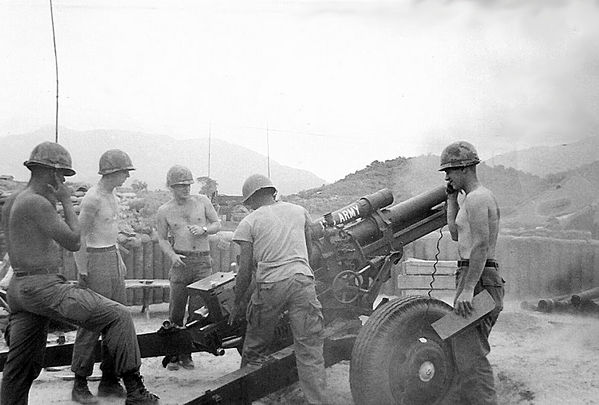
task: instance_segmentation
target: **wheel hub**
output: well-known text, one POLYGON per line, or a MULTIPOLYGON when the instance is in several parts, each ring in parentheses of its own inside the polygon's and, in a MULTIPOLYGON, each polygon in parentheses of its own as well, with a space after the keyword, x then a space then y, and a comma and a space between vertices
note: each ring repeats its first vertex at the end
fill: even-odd
POLYGON ((451 381, 451 362, 442 346, 434 340, 421 337, 411 341, 411 344, 399 346, 394 356, 394 360, 391 364, 391 391, 397 403, 408 405, 431 405, 443 398, 451 381))

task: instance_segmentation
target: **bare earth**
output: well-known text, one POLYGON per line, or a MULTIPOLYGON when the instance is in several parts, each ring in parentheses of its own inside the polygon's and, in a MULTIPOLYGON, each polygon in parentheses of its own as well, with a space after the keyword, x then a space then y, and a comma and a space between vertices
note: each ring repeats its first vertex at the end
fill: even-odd
MULTIPOLYGON (((577 316, 565 314, 545 314, 522 310, 519 302, 508 302, 491 335, 492 350, 490 360, 495 370, 497 386, 501 404, 569 405, 586 404, 599 404, 599 316, 577 316)), ((204 394, 208 382, 238 368, 240 358, 236 351, 228 351, 223 357, 217 357, 204 353, 194 353, 195 370, 168 371, 161 366, 161 358, 144 359, 142 370, 147 387, 161 398, 161 405, 183 404, 204 394)), ((30 394, 30 404, 76 404, 70 400, 71 381, 66 380, 71 374, 68 366, 54 371, 44 370, 34 384, 30 394)), ((353 405, 349 384, 349 362, 343 362, 327 370, 328 382, 333 405, 353 405)), ((131 307, 139 333, 156 330, 168 314, 166 304, 153 305, 150 321, 139 312, 139 307, 131 307)), ((296 385, 258 401, 253 404, 304 404, 296 385)), ((100 404, 123 404, 123 400, 101 399, 100 404)), ((91 392, 96 393, 98 381, 90 383, 91 392)), ((66 341, 72 341, 74 334, 68 333, 66 341)), ((49 340, 56 339, 55 335, 50 335, 49 340)))

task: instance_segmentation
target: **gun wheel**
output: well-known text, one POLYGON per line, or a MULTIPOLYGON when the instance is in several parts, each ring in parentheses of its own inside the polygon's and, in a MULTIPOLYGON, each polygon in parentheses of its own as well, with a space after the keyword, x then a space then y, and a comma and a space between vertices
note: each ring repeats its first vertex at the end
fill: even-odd
POLYGON ((444 302, 426 297, 413 296, 394 300, 375 310, 361 330, 354 344, 350 366, 350 386, 355 405, 430 405, 439 404, 446 395, 454 380, 455 368, 450 346, 443 341, 432 328, 430 324, 452 311, 451 307, 444 302))

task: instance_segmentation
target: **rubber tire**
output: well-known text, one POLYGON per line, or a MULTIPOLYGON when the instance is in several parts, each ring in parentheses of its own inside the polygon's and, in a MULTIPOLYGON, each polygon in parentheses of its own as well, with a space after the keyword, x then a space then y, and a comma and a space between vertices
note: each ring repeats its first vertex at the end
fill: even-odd
POLYGON ((441 402, 453 384, 456 376, 454 361, 450 346, 442 340, 430 325, 435 321, 452 311, 452 307, 442 301, 422 296, 411 296, 392 300, 375 310, 358 334, 353 348, 350 366, 350 386, 355 405, 433 405, 441 402), (434 364, 435 371, 431 380, 424 382, 419 377, 418 364, 424 364, 425 359, 427 364, 434 364), (418 338, 426 338, 426 343, 421 342, 418 338))

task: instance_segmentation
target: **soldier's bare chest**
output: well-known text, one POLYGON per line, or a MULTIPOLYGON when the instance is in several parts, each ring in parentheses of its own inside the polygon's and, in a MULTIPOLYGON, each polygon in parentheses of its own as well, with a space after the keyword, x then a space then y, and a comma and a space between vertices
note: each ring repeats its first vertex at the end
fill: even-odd
POLYGON ((188 205, 175 207, 168 213, 167 218, 168 225, 173 228, 184 227, 188 225, 197 225, 204 224, 206 220, 204 208, 198 204, 192 204, 188 205))

